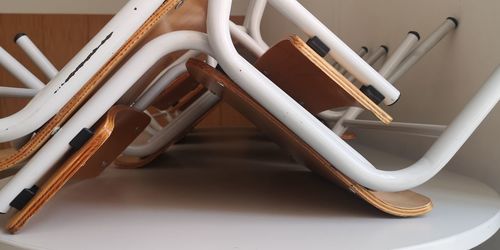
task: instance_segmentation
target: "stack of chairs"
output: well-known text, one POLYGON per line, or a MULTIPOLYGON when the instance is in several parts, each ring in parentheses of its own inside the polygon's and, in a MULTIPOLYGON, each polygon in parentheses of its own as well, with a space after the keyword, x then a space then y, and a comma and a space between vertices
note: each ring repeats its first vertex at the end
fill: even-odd
POLYGON ((26 88, 0 88, 0 95, 31 98, 29 104, 13 115, 0 119, 0 142, 14 142, 16 151, 0 160, 0 171, 17 167, 21 168, 0 190, 0 212, 10 216, 7 228, 12 234, 16 232, 69 181, 81 181, 96 177, 110 165, 126 169, 144 167, 184 137, 219 103, 224 102, 236 109, 265 134, 314 172, 346 189, 375 208, 397 217, 420 216, 432 211, 431 199, 410 190, 432 178, 451 158, 498 101, 500 92, 499 72, 496 72, 453 122, 449 126, 397 122, 380 106, 395 104, 401 95, 393 85, 442 39, 458 27, 458 21, 450 16, 423 41, 417 32, 411 30, 392 54, 384 44, 370 51, 366 46, 355 52, 295 0, 251 0, 244 23, 234 23, 230 16, 231 0, 130 0, 116 15, 62 70, 58 71, 24 33, 16 37, 16 41, 51 80, 46 84, 42 83, 5 51, 0 51, 4 67, 26 84, 26 88), (426 154, 412 166, 396 171, 381 171, 345 142, 356 137, 349 129, 354 127, 383 130, 439 138, 426 154), (263 12, 269 3, 309 35, 304 39, 292 34, 271 47, 262 39, 260 28, 263 12), (357 118, 366 109, 378 120, 362 120, 357 118), (387 59, 378 72, 371 66, 388 55, 387 59))

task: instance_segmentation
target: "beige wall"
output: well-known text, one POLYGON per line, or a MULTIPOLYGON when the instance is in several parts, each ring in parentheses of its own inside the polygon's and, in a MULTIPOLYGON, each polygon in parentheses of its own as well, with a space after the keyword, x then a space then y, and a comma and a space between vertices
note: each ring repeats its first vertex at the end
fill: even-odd
MULTIPOLYGON (((500 33, 498 32, 500 1, 496 0, 370 0, 333 0, 329 1, 315 0, 302 0, 301 2, 317 15, 333 30, 354 49, 364 45, 372 48, 380 44, 387 44, 391 48, 396 47, 408 30, 417 30, 425 37, 448 16, 456 16, 461 22, 459 29, 452 35, 447 38, 397 83, 402 93, 402 100, 397 105, 386 109, 399 121, 424 122, 443 124, 448 124, 467 102, 500 62, 500 33)), ((500 134, 498 130, 500 123, 500 107, 497 107, 452 161, 447 168, 483 180, 500 191, 500 134)), ((393 139, 389 139, 390 134, 382 133, 376 135, 372 132, 365 132, 360 135, 366 143, 370 143, 413 158, 418 158, 432 141, 423 139, 417 140, 413 137, 399 136, 393 139)), ((263 35, 270 41, 276 41, 286 35, 283 31, 293 29, 293 25, 287 24, 271 9, 265 14, 263 35)), ((500 236, 484 245, 484 249, 500 249, 500 236)))
POLYGON ((2 0, 0 3, 0 13, 30 13, 45 14, 50 13, 77 14, 108 14, 115 13, 119 8, 125 4, 128 0, 56 0, 2 0))
MULTIPOLYGON (((115 13, 129 0, 0 0, 0 13, 31 13, 44 14, 51 13, 74 14, 110 14, 115 13)), ((234 5, 235 13, 239 14, 243 14, 248 0, 234 0, 234 5)))

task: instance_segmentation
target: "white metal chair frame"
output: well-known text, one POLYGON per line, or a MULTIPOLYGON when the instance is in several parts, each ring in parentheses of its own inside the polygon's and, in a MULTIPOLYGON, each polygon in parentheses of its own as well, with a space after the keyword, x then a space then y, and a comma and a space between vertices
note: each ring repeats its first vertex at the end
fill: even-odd
MULTIPOLYGON (((234 47, 231 38, 229 18, 232 0, 210 0, 207 19, 208 35, 191 31, 181 31, 165 34, 150 42, 132 57, 35 155, 0 191, 0 212, 7 212, 11 201, 25 188, 29 188, 38 182, 42 177, 64 154, 69 148, 68 142, 83 128, 92 126, 161 56, 175 51, 189 49, 196 50, 210 55, 216 59, 230 77, 245 91, 304 141, 344 174, 362 185, 375 190, 386 191, 399 191, 412 188, 427 181, 443 168, 496 104, 500 97, 500 70, 497 70, 423 157, 411 166, 397 171, 384 171, 376 169, 371 163, 296 102, 239 55, 234 47)), ((393 104, 399 97, 399 92, 310 13, 294 0, 268 0, 270 4, 300 27, 311 37, 316 36, 332 49, 331 56, 364 84, 370 83, 386 97, 385 104, 393 104)), ((25 126, 11 135, 5 135, 6 124, 14 120, 0 120, 0 131, 2 139, 13 138, 29 130, 25 126)), ((160 1, 149 1, 131 0, 137 4, 143 4, 151 12, 157 7, 160 1)), ((82 66, 80 80, 90 77, 98 69, 82 66)), ((70 73, 72 67, 66 66, 53 80, 59 80, 70 73)), ((106 27, 95 40, 99 41, 107 32, 106 27)), ((122 20, 127 23, 134 23, 142 18, 122 20)), ((58 89, 50 84, 41 91, 58 89)), ((210 102, 217 98, 206 94, 206 101, 210 102)), ((48 114, 32 118, 40 122, 48 114)), ((53 98, 58 100, 54 103, 64 102, 63 98, 53 98)), ((37 102, 38 94, 31 102, 37 102)), ((15 122, 26 121, 25 117, 15 122)), ((31 109, 33 105, 28 105, 26 109, 31 109)), ((131 33, 124 31, 119 35, 131 33)), ((104 61, 104 56, 98 56, 104 61)))
MULTIPOLYGON (((387 78, 391 83, 395 83, 414 65, 428 52, 434 47, 448 34, 458 26, 458 22, 453 18, 447 18, 433 33, 418 46, 415 48, 420 38, 416 33, 410 32, 407 37, 384 65, 379 72, 382 76, 387 78)), ((329 121, 336 121, 333 130, 337 135, 342 135, 348 129, 348 123, 352 123, 364 110, 357 107, 351 107, 340 117, 336 117, 329 121)), ((427 131, 433 134, 437 132, 434 128, 430 130, 427 124, 394 123, 387 126, 380 123, 378 127, 385 127, 385 129, 393 129, 396 131, 408 131, 408 128, 414 128, 419 134, 426 135, 427 131)), ((369 127, 373 127, 373 123, 370 122, 366 123, 369 127)), ((356 125, 360 126, 364 124, 358 121, 356 125)))
MULTIPOLYGON (((396 171, 385 171, 376 169, 372 164, 293 100, 247 62, 242 59, 232 48, 228 20, 230 11, 231 1, 213 0, 209 3, 208 31, 210 42, 219 62, 229 76, 257 101, 339 170, 362 185, 375 190, 386 191, 399 191, 415 187, 427 181, 443 168, 496 104, 499 98, 500 78, 500 71, 496 72, 469 103, 421 159, 414 164, 404 169, 396 171)), ((293 21, 298 22, 309 19, 298 18, 305 9, 297 7, 298 3, 294 1, 287 1, 289 8, 280 9, 282 1, 268 1, 277 7, 283 14, 295 16, 293 21)))
POLYGON ((161 0, 142 1, 140 0, 130 0, 115 16, 45 87, 35 96, 22 110, 8 117, 0 119, 0 142, 10 141, 26 135, 34 131, 40 127, 58 112, 96 72, 108 62, 112 57, 153 13, 165 1, 161 0))
MULTIPOLYGON (((454 18, 449 18, 419 46, 415 48, 420 39, 420 35, 416 32, 410 31, 406 37, 387 61, 379 72, 384 77, 394 76, 390 78, 390 82, 395 82, 405 73, 444 37, 459 24, 454 18)), ((388 125, 374 121, 355 120, 365 110, 357 107, 352 107, 342 111, 326 111, 318 115, 328 122, 335 122, 333 130, 338 136, 344 134, 348 127, 364 128, 371 129, 379 129, 422 136, 436 137, 443 132, 446 126, 440 125, 409 123, 394 122, 388 125)), ((231 22, 230 27, 232 36, 252 51, 255 55, 260 57, 269 47, 263 40, 260 31, 260 27, 261 21, 267 0, 254 0, 250 2, 244 25, 240 27, 231 22)), ((370 65, 372 65, 389 52, 386 46, 381 46, 365 61, 370 65)), ((368 53, 367 48, 363 47, 356 53, 362 58, 368 53)), ((349 72, 336 62, 332 65, 338 68, 341 74, 345 74, 349 72)), ((350 75, 347 79, 352 82, 356 80, 354 76, 350 75)))

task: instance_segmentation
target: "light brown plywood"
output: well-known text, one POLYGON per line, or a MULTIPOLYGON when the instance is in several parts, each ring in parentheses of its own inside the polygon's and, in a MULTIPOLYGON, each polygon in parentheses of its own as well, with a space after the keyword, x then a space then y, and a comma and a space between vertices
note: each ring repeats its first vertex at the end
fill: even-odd
POLYGON ((168 0, 155 12, 115 55, 81 90, 43 127, 38 132, 29 142, 22 147, 14 154, 0 160, 0 171, 13 167, 27 159, 41 147, 49 138, 54 129, 62 125, 103 83, 103 82, 108 76, 128 55, 148 33, 161 19, 166 14, 177 6, 178 0, 168 0))
POLYGON ((78 150, 69 158, 55 172, 44 184, 28 204, 20 211, 13 216, 6 228, 12 233, 16 232, 52 197, 71 179, 77 174, 78 179, 94 177, 100 174, 106 167, 112 163, 115 159, 144 129, 150 123, 150 119, 146 114, 134 110, 126 106, 116 106, 110 110, 101 124, 96 130, 94 135, 85 144, 82 148, 78 150))
POLYGON ((397 193, 375 192, 370 190, 356 183, 344 175, 336 169, 318 153, 308 145, 270 113, 248 95, 232 81, 209 66, 200 61, 190 60, 187 65, 191 75, 214 93, 217 93, 226 102, 243 114, 265 133, 279 144, 305 163, 307 167, 327 179, 356 194, 369 204, 384 212, 395 216, 406 217, 419 216, 428 213, 432 208, 432 203, 430 199, 413 191, 395 192, 397 193))
POLYGON ((315 115, 323 111, 340 107, 346 107, 359 105, 369 110, 384 123, 389 123, 393 120, 388 114, 366 96, 354 85, 315 52, 304 42, 298 36, 294 36, 287 40, 282 41, 266 52, 262 57, 257 60, 256 67, 276 84, 305 108, 315 115))
POLYGON ((334 81, 336 82, 339 87, 358 102, 361 106, 370 111, 379 119, 384 123, 389 124, 394 119, 364 94, 344 76, 337 71, 334 67, 322 58, 303 41, 297 36, 291 36, 290 42, 305 56, 334 81))

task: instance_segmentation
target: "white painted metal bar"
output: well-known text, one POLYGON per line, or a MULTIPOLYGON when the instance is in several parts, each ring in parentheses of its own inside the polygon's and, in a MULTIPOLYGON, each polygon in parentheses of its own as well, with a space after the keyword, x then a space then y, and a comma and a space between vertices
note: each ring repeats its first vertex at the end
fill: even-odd
POLYGON ((43 125, 61 109, 81 88, 86 83, 106 64, 129 39, 160 6, 165 1, 161 0, 151 0, 147 1, 139 0, 130 0, 94 38, 49 82, 22 110, 8 117, 0 119, 0 142, 10 141, 31 133, 43 125))
POLYGON ((400 78, 403 75, 414 65, 428 52, 438 44, 445 36, 458 27, 458 20, 452 17, 450 17, 445 20, 445 22, 441 25, 426 39, 402 62, 396 71, 391 74, 388 78, 389 82, 396 83, 400 78))
MULTIPOLYGON (((369 53, 367 52, 369 52, 367 47, 363 46, 357 53, 361 58, 365 58, 363 57, 369 53)), ((334 67, 338 67, 339 72, 343 75, 345 75, 347 72, 347 70, 339 65, 337 62, 336 65, 334 63, 334 67)))
POLYGON ((170 123, 162 129, 156 133, 152 139, 146 143, 141 145, 131 145, 122 153, 129 156, 142 157, 153 154, 165 146, 165 143, 172 140, 197 120, 199 119, 209 111, 219 101, 219 97, 213 94, 209 91, 208 91, 198 99, 185 110, 170 123))
POLYGON ((446 126, 442 125, 411 123, 393 122, 390 124, 385 124, 381 122, 377 121, 363 120, 345 120, 344 123, 347 126, 351 128, 371 129, 375 129, 378 131, 385 131, 402 133, 420 136, 431 137, 439 137, 446 128, 446 126))
MULTIPOLYGON (((139 110, 145 110, 165 88, 165 86, 187 71, 184 64, 190 58, 197 56, 200 52, 196 51, 188 51, 163 71, 161 76, 155 79, 151 85, 144 91, 135 103, 134 107, 139 110), (177 69, 171 71, 169 70, 175 67, 177 69)), ((242 31, 240 27, 232 22, 230 22, 231 32, 232 36, 242 43, 241 44, 254 53, 258 57, 262 56, 265 52, 248 34, 242 31)), ((214 67, 217 65, 217 61, 212 57, 208 55, 207 63, 214 67)))
POLYGON ((36 95, 39 91, 40 90, 34 89, 23 88, 7 87, 0 87, 0 96, 5 97, 10 97, 27 98, 31 98, 36 95))
POLYGON ((338 120, 345 114, 346 110, 339 111, 333 110, 329 110, 319 113, 318 116, 319 118, 328 121, 336 121, 338 120))
MULTIPOLYGON (((149 106, 159 93, 159 92, 165 88, 165 84, 169 83, 187 70, 184 64, 186 60, 182 59, 183 60, 178 60, 172 64, 173 68, 168 68, 163 76, 154 83, 153 83, 151 88, 149 89, 140 97, 138 102, 133 105, 133 107, 139 110, 143 110, 149 106)), ((260 57, 265 53, 265 49, 260 46, 252 37, 242 30, 243 27, 239 26, 230 21, 230 31, 233 38, 239 41, 248 49, 253 52, 256 56, 260 57)), ((162 146, 162 142, 155 139, 152 145, 146 147, 154 150, 152 151, 141 150, 143 156, 153 153, 162 146)), ((171 133, 169 128, 165 128, 164 133, 171 133)), ((211 66, 215 67, 217 64, 215 60, 211 66)), ((363 49, 365 55, 366 54, 367 48, 363 49)), ((138 145, 134 150, 140 150, 138 145)), ((194 54, 188 57, 196 56, 194 54)), ((158 130, 159 126, 154 128, 158 130)), ((158 135, 158 139, 162 136, 158 135)), ((124 153, 127 154, 128 150, 124 153)), ((209 58, 213 58, 209 56, 209 58)))
MULTIPOLYGON (((371 66, 372 66, 382 58, 388 54, 389 50, 387 46, 383 45, 379 47, 378 48, 372 55, 370 55, 366 60, 366 62, 371 66)), ((354 82, 356 79, 351 73, 347 78, 350 82, 354 82)))
POLYGON ((368 56, 369 50, 366 46, 362 46, 358 52, 358 55, 362 58, 364 58, 367 54, 368 56))
POLYGON ((337 121, 333 127, 332 130, 335 134, 340 135, 344 134, 347 131, 348 127, 345 123, 345 121, 350 120, 354 120, 361 115, 364 111, 364 109, 359 107, 349 107, 346 111, 342 118, 337 121))
POLYGON ((245 28, 245 32, 246 32, 250 29, 250 25, 252 17, 252 16, 254 13, 255 5, 257 0, 249 0, 249 3, 247 8, 247 12, 246 12, 244 21, 243 26, 245 28))
POLYGON ((300 28, 311 37, 316 36, 331 49, 330 54, 332 57, 358 79, 363 85, 371 85, 385 96, 384 103, 390 105, 396 102, 400 96, 400 92, 368 64, 353 51, 339 38, 333 33, 313 15, 296 0, 268 0, 269 3, 274 6, 276 10, 286 17, 300 28))
MULTIPOLYGON (((207 35, 202 33, 191 31, 178 31, 165 34, 151 41, 143 47, 136 53, 97 91, 48 142, 38 151, 16 175, 0 190, 0 212, 5 214, 9 209, 9 204, 23 189, 32 187, 58 162, 70 148, 69 143, 83 128, 89 128, 102 117, 131 86, 139 80, 141 76, 159 60, 172 52, 189 49, 195 50, 214 56, 208 43, 207 35)), ((226 27, 229 35, 229 26, 226 27)))
POLYGON ((411 166, 397 171, 385 171, 377 169, 360 154, 308 112, 240 56, 232 44, 229 32, 229 20, 231 0, 210 0, 209 5, 208 29, 210 42, 220 64, 228 75, 244 90, 305 142, 343 173, 362 185, 373 190, 393 192, 411 189, 427 181, 443 168, 497 103, 500 97, 500 67, 492 76, 422 158, 411 166))
MULTIPOLYGON (((420 35, 415 31, 411 31, 402 42, 395 51, 384 64, 379 72, 384 78, 387 77, 395 71, 400 64, 411 52, 420 39, 420 35)), ((344 117, 339 120, 332 129, 337 135, 343 135, 347 131, 347 127, 345 123, 346 120, 355 120, 358 116, 364 112, 364 109, 357 107, 349 107, 344 115, 344 117)), ((347 79, 349 80, 353 79, 353 75, 347 79)))
POLYGON ((151 127, 154 131, 158 131, 162 129, 162 127, 160 123, 155 119, 154 120, 155 116, 151 114, 148 110, 144 110, 144 114, 145 113, 151 118, 151 122, 148 127, 151 127))
POLYGON ((151 87, 143 93, 133 105, 134 108, 138 110, 144 110, 148 108, 155 100, 160 93, 173 81, 187 71, 185 64, 185 62, 191 58, 196 56, 200 53, 198 51, 190 50, 180 57, 165 70, 163 75, 151 84, 151 87))
POLYGON ((385 78, 389 77, 398 67, 403 60, 411 53, 420 39, 420 35, 414 31, 410 31, 407 36, 384 64, 382 68, 378 72, 385 78))
POLYGON ((262 47, 249 35, 245 32, 240 29, 237 25, 232 22, 230 22, 230 31, 233 38, 244 46, 251 52, 255 55, 259 57, 263 55, 267 49, 266 49, 262 47))
POLYGON ((5 48, 0 47, 0 64, 23 84, 27 87, 30 88, 39 90, 45 87, 45 84, 41 81, 27 69, 18 61, 4 49, 5 48))
POLYGON ((387 46, 383 45, 382 45, 378 47, 377 50, 366 59, 366 61, 369 65, 373 65, 379 60, 383 57, 387 55, 389 53, 389 49, 387 46))
POLYGON ((52 79, 57 75, 58 71, 55 67, 49 60, 32 41, 26 34, 21 33, 16 36, 15 41, 16 43, 26 54, 42 71, 46 75, 48 79, 52 79))
POLYGON ((251 16, 248 28, 249 35, 259 44, 259 46, 265 50, 267 50, 271 47, 263 40, 261 33, 261 23, 265 9, 267 4, 267 0, 255 0, 255 2, 253 6, 253 13, 251 16))
MULTIPOLYGON (((380 73, 392 83, 394 83, 415 64, 428 52, 440 42, 445 36, 458 27, 458 21, 452 17, 448 17, 443 24, 438 27, 436 31, 435 31, 407 56, 407 54, 411 51, 412 45, 414 46, 416 42, 411 37, 411 31, 407 37, 394 54, 384 65, 380 73)), ((344 123, 345 120, 355 120, 364 110, 358 107, 352 107, 347 110, 344 118, 339 120, 332 129, 338 135, 345 133, 347 127, 344 123)))
POLYGON ((139 100, 139 101, 134 104, 133 107, 138 110, 144 110, 148 108, 155 100, 160 93, 172 82, 187 71, 185 63, 179 63, 170 68, 158 81, 154 83, 151 87, 139 100))
POLYGON ((149 125, 145 128, 144 132, 148 134, 150 136, 154 136, 158 131, 154 129, 154 127, 150 125, 149 125))
POLYGON ((206 63, 211 66, 215 68, 218 64, 217 60, 214 58, 210 56, 207 56, 207 58, 206 63))
MULTIPOLYGON (((371 66, 372 66, 379 60, 385 56, 386 56, 389 51, 388 47, 384 45, 380 45, 367 59, 366 57, 366 62, 371 66)), ((347 107, 346 110, 340 111, 336 111, 328 110, 324 111, 317 115, 322 119, 329 120, 330 120, 334 118, 339 118, 346 114, 346 113, 348 109, 347 107)), ((354 82, 356 78, 352 75, 350 73, 347 77, 347 78, 350 82, 354 82)), ((342 67, 339 64, 338 67, 342 67)))

